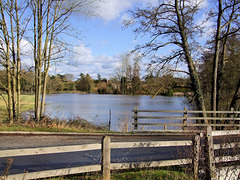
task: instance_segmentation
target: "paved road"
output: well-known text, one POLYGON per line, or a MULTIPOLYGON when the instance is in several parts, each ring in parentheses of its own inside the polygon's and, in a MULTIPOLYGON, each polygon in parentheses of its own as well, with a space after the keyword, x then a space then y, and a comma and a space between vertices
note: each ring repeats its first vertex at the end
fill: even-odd
MULTIPOLYGON (((101 158, 100 150, 95 150, 93 151, 77 152, 41 155, 27 156, 17 157, 13 157, 13 163, 10 170, 9 169, 10 174, 23 173, 25 169, 29 172, 40 171, 54 169, 66 168, 87 165, 100 164, 101 158)), ((8 135, 0 134, 0 150, 13 149, 21 149, 41 147, 63 146, 74 145, 90 144, 95 143, 101 143, 102 135, 8 135)), ((184 152, 189 150, 185 147, 180 147, 174 148, 164 147, 162 148, 145 148, 117 149, 113 149, 111 152, 111 162, 114 163, 135 162, 146 161, 153 161, 173 159, 179 156, 182 158, 184 158, 190 154, 184 152)), ((125 135, 123 136, 110 136, 112 142, 121 142, 130 141, 134 142, 147 141, 157 141, 184 140, 192 137, 180 136, 169 136, 163 135, 145 136, 125 135)), ((0 158, 0 173, 2 173, 6 166, 6 158, 0 158)))

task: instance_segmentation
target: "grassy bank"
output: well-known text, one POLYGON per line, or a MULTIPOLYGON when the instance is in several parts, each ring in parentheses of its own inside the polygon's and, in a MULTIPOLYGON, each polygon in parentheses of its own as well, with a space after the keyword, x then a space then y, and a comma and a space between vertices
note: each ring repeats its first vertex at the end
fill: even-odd
POLYGON ((109 132, 106 125, 98 125, 87 121, 79 117, 75 117, 74 119, 60 120, 62 119, 53 119, 49 117, 45 117, 39 122, 38 123, 33 120, 34 119, 29 116, 25 116, 27 117, 22 117, 21 122, 12 124, 0 123, 0 131, 18 131, 39 132, 73 132, 86 133, 90 133, 99 132, 97 133, 105 132, 109 132))
MULTIPOLYGON (((34 107, 34 95, 21 95, 20 100, 21 104, 20 109, 21 112, 27 111, 27 110, 35 108, 34 107)), ((5 101, 7 102, 8 98, 7 95, 3 94, 4 95, 0 96, 0 122, 1 122, 5 120, 6 120, 7 116, 8 113, 7 108, 5 101)))
MULTIPOLYGON (((3 95, 1 96, 0 97, 0 131, 19 131, 40 132, 106 132, 107 129, 106 125, 97 125, 81 118, 79 117, 75 117, 72 119, 62 119, 54 118, 54 119, 47 116, 42 118, 41 121, 36 123, 33 119, 35 118, 31 116, 22 114, 21 119, 20 121, 19 119, 19 123, 9 124, 5 124, 4 122, 7 118, 8 113, 7 108, 5 101, 7 101, 7 95, 3 95)), ((21 95, 21 112, 26 112, 24 111, 30 110, 34 108, 34 95, 21 95)))
POLYGON ((144 170, 127 172, 117 173, 113 173, 111 179, 114 180, 167 180, 183 180, 187 179, 189 180, 193 180, 193 178, 190 174, 186 174, 185 172, 173 170, 169 170, 159 169, 157 170, 151 169, 147 170, 144 170))
MULTIPOLYGON (((111 175, 111 180, 184 180, 189 179, 187 180, 192 180, 194 179, 192 175, 188 173, 185 172, 183 168, 175 167, 165 167, 167 168, 149 169, 138 169, 128 170, 117 172, 112 172, 111 175)), ((78 179, 85 180, 90 180, 101 179, 102 177, 100 173, 86 173, 84 174, 67 176, 55 178, 50 178, 48 179, 55 180, 74 180, 78 179)))
POLYGON ((100 132, 104 133, 108 131, 103 130, 93 129, 83 129, 69 128, 65 127, 51 126, 38 125, 22 124, 10 124, 12 125, 6 124, 0 124, 0 131, 15 131, 32 132, 67 132, 65 133, 70 132, 75 133, 73 132, 80 133, 102 133, 100 132))

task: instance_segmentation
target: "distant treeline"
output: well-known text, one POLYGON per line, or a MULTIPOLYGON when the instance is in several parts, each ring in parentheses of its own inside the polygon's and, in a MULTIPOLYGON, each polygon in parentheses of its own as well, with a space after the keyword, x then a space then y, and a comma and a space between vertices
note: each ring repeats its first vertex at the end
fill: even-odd
MULTIPOLYGON (((150 75, 142 79, 134 77, 130 79, 126 77, 106 79, 107 78, 102 78, 99 73, 97 79, 93 79, 89 74, 85 74, 81 73, 78 79, 74 80, 74 74, 64 74, 50 75, 48 76, 47 91, 48 94, 54 93, 67 92, 93 93, 104 94, 127 94, 138 95, 142 94, 155 95, 155 94, 172 96, 174 92, 184 92, 190 91, 189 86, 188 79, 178 78, 174 77, 170 74, 159 77, 150 75)), ((22 93, 27 94, 34 94, 34 71, 24 71, 21 75, 21 89, 22 93)), ((7 83, 6 74, 6 70, 0 70, 0 81, 3 85, 7 83)))

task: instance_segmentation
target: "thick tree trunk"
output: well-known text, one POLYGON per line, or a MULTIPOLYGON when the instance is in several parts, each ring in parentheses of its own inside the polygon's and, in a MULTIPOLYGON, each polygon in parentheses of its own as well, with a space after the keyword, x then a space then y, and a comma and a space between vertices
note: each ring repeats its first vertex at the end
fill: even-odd
POLYGON ((17 64, 13 63, 11 74, 12 84, 12 88, 11 86, 12 90, 12 104, 13 118, 14 123, 16 120, 16 80, 15 76, 16 78, 16 73, 15 69, 16 65, 17 64))
POLYGON ((19 22, 18 9, 17 0, 15 2, 15 6, 16 18, 15 16, 16 20, 17 36, 17 74, 16 78, 17 84, 17 111, 16 109, 17 113, 17 121, 19 120, 20 116, 20 109, 21 105, 20 102, 21 90, 20 77, 21 79, 20 74, 21 63, 20 54, 20 29, 19 22))
MULTIPOLYGON (((215 50, 213 64, 212 84, 212 88, 211 103, 211 110, 213 111, 217 111, 218 109, 218 103, 217 105, 218 97, 218 79, 219 61, 220 48, 221 26, 221 20, 223 11, 222 10, 222 0, 219 0, 219 10, 217 24, 217 30, 215 38, 215 50)), ((216 114, 213 114, 213 116, 216 116, 216 114)))
MULTIPOLYGON (((178 23, 181 37, 182 41, 182 47, 184 51, 186 61, 188 65, 189 72, 192 83, 192 87, 195 93, 196 97, 196 104, 199 110, 204 111, 206 111, 205 106, 203 95, 200 82, 198 76, 192 57, 191 57, 187 39, 187 35, 185 31, 186 29, 184 26, 184 21, 183 17, 180 13, 179 6, 179 1, 177 0, 175 0, 175 8, 177 15, 178 19, 178 23)), ((207 116, 206 113, 203 113, 204 118, 205 117, 207 116)), ((207 119, 203 122, 208 123, 207 119)))
POLYGON ((8 57, 7 59, 7 86, 8 92, 7 90, 8 98, 8 121, 11 123, 13 123, 13 118, 12 103, 12 93, 11 88, 12 90, 11 82, 11 78, 10 65, 10 61, 8 57))
POLYGON ((43 3, 42 5, 42 0, 38 0, 35 5, 36 11, 34 12, 35 14, 35 20, 34 24, 35 30, 34 38, 35 58, 35 99, 35 119, 38 123, 40 121, 40 117, 41 95, 41 88, 42 80, 41 76, 42 60, 42 17, 43 19, 42 13, 42 9, 43 3), (36 23, 37 21, 37 25, 36 23))
POLYGON ((14 34, 13 17, 13 1, 11 1, 10 14, 11 33, 11 37, 12 51, 11 49, 12 55, 12 65, 11 69, 12 85, 12 103, 13 117, 13 121, 16 121, 16 64, 15 47, 15 39, 14 34))
MULTIPOLYGON (((44 64, 43 81, 42 97, 41 106, 40 115, 43 116, 45 107, 46 89, 47 86, 48 74, 50 66, 51 55, 53 39, 54 34, 54 30, 56 18, 56 14, 57 8, 55 8, 55 12, 53 20, 53 23, 51 29, 49 27, 47 30, 45 41, 43 57, 44 59, 44 64), (51 37, 50 35, 51 33, 51 37), (49 41, 50 39, 50 43, 49 41)), ((51 4, 50 0, 48 3, 49 3, 48 7, 47 16, 46 27, 48 27, 50 22, 49 23, 50 11, 50 2, 51 4)))

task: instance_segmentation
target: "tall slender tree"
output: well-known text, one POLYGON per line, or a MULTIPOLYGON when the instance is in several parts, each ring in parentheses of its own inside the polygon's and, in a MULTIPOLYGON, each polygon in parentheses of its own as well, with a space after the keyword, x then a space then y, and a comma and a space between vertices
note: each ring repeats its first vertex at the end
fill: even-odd
POLYGON ((230 37, 235 34, 240 30, 239 22, 240 18, 239 15, 240 2, 237 0, 227 0, 225 1, 219 0, 217 1, 218 5, 218 10, 217 8, 216 12, 212 12, 211 15, 213 17, 217 17, 216 25, 215 42, 215 46, 213 62, 212 86, 211 107, 211 109, 214 111, 218 110, 219 102, 219 93, 221 86, 222 77, 224 66, 225 57, 226 49, 227 42, 229 38, 230 37))
POLYGON ((73 12, 78 10, 82 7, 85 7, 87 12, 87 6, 94 2, 89 0, 77 1, 66 1, 68 0, 61 1, 49 0, 45 1, 41 0, 32 0, 31 3, 31 7, 33 14, 34 24, 34 28, 33 34, 34 40, 33 47, 34 51, 35 71, 35 117, 36 121, 39 121, 44 112, 47 82, 49 69, 51 65, 57 61, 58 59, 63 58, 63 52, 67 50, 67 44, 65 41, 61 41, 60 39, 62 33, 67 31, 70 27, 67 23, 67 21, 73 12))
POLYGON ((12 98, 12 85, 11 72, 10 55, 10 51, 11 45, 9 31, 8 29, 11 29, 6 25, 8 24, 6 19, 5 16, 6 11, 5 6, 5 5, 2 0, 0 0, 1 21, 1 30, 2 34, 1 39, 2 39, 1 46, 1 57, 3 60, 3 64, 6 69, 7 75, 7 85, 6 89, 8 97, 7 103, 8 102, 7 106, 8 112, 8 118, 9 122, 13 123, 13 112, 12 103, 13 105, 12 98))
POLYGON ((8 86, 6 89, 8 96, 8 104, 9 118, 11 122, 18 121, 20 114, 20 76, 21 72, 20 67, 21 63, 20 54, 20 43, 21 39, 26 31, 26 24, 28 24, 30 17, 24 17, 25 12, 28 7, 28 3, 24 3, 23 1, 19 0, 7 0, 3 1, 1 0, 0 4, 1 8, 1 13, 2 21, 0 30, 1 32, 1 56, 4 60, 1 64, 6 68, 7 72, 8 86), (19 24, 21 20, 22 25, 19 24))

